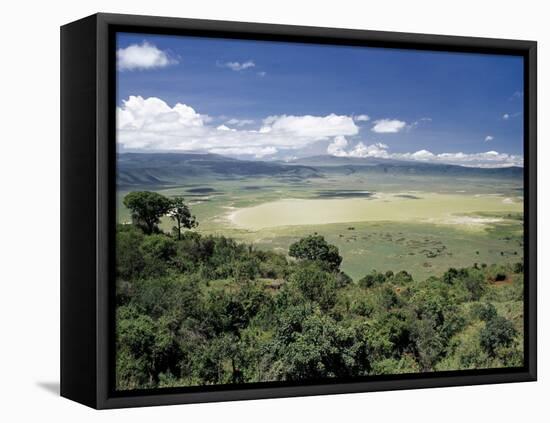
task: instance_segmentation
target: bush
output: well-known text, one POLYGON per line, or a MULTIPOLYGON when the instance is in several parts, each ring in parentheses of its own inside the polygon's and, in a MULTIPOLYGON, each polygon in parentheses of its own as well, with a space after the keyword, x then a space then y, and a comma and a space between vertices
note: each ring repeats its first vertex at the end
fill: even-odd
POLYGON ((142 231, 130 225, 119 225, 116 236, 116 272, 118 277, 127 280, 137 278, 143 271, 145 263, 140 247, 144 237, 142 231))
POLYGON ((375 285, 379 285, 384 283, 386 280, 386 276, 382 273, 376 272, 374 269, 370 274, 364 275, 366 276, 359 280, 359 285, 364 288, 369 288, 375 285))
POLYGON ((267 369, 271 378, 277 380, 312 380, 329 377, 348 377, 364 373, 369 364, 367 357, 363 354, 361 348, 354 348, 364 343, 357 342, 356 331, 337 322, 332 318, 317 311, 312 311, 302 307, 296 307, 285 311, 280 318, 273 341, 267 346, 265 353, 271 355, 274 364, 267 369))
POLYGON ((314 263, 308 263, 300 265, 290 277, 290 282, 295 285, 307 300, 317 303, 325 311, 333 307, 337 300, 337 285, 335 275, 324 270, 314 263))
POLYGON ((248 258, 248 259, 244 258, 235 262, 233 266, 233 276, 236 281, 242 281, 253 280, 259 272, 259 266, 256 260, 248 258))
POLYGON ((393 280, 397 283, 409 283, 413 281, 413 278, 411 274, 406 271, 402 270, 395 274, 393 280))
POLYGON ((496 316, 487 322, 485 326, 480 333, 480 344, 489 355, 493 357, 495 356, 498 349, 502 347, 507 347, 511 345, 517 332, 512 323, 506 318, 500 316, 496 316))
POLYGON ((497 316, 497 311, 494 305, 490 303, 475 303, 472 307, 472 312, 475 317, 479 319, 487 322, 493 319, 497 316))
POLYGON ((156 259, 168 262, 175 256, 176 252, 176 244, 174 240, 165 235, 158 234, 154 234, 145 238, 141 245, 142 250, 144 255, 149 257, 153 259, 156 259))
POLYGON ((523 273, 524 271, 524 266, 523 262, 516 262, 513 266, 513 272, 517 274, 523 273))
POLYGON ((479 271, 472 270, 466 273, 466 275, 461 278, 462 284, 468 294, 468 300, 473 301, 478 301, 486 290, 487 284, 484 275, 479 271))
POLYGON ((343 288, 353 283, 353 279, 348 275, 342 271, 339 272, 335 274, 336 284, 338 288, 343 288))
POLYGON ((176 254, 176 245, 174 240, 167 236, 162 234, 154 234, 145 237, 141 245, 141 250, 144 261, 144 267, 143 276, 149 277, 156 276, 162 276, 167 274, 174 264, 172 260, 176 254))
POLYGON ((285 278, 288 274, 288 266, 287 259, 283 256, 274 252, 256 251, 255 250, 254 255, 258 261, 260 277, 264 278, 275 279, 280 279, 285 278))
POLYGON ((473 368, 491 368, 517 366, 522 364, 522 333, 508 320, 498 315, 497 307, 515 318, 521 311, 523 288, 521 277, 510 273, 524 270, 519 263, 513 266, 475 266, 463 269, 450 268, 445 274, 414 282, 411 274, 405 271, 370 272, 355 283, 339 267, 341 259, 337 249, 318 235, 304 238, 291 246, 294 261, 275 251, 260 251, 222 236, 205 236, 186 230, 179 240, 162 233, 145 234, 132 224, 117 227, 116 387, 122 389, 131 389, 327 378, 473 368), (498 273, 509 274, 513 283, 494 285, 488 284, 498 273))

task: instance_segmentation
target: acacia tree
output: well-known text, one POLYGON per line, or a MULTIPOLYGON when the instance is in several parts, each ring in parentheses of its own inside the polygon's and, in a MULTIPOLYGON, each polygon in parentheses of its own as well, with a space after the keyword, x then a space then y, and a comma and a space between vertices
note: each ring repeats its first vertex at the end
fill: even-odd
POLYGON ((131 212, 132 220, 135 225, 139 227, 147 234, 151 234, 159 230, 157 226, 160 221, 160 218, 170 210, 171 204, 171 200, 157 193, 148 191, 137 191, 135 192, 131 192, 125 196, 123 203, 131 212))
POLYGON ((191 229, 192 228, 198 226, 198 223, 195 216, 191 214, 191 213, 188 207, 185 203, 183 197, 177 196, 172 199, 170 207, 168 214, 171 218, 176 224, 172 229, 177 232, 178 240, 182 239, 181 238, 181 232, 183 228, 191 229))

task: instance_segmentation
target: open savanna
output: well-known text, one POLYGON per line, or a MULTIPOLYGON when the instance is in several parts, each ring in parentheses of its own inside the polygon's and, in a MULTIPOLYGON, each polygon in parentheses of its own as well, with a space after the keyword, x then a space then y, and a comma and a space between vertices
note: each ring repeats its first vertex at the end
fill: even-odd
MULTIPOLYGON (((318 233, 338 247, 343 258, 342 269, 355 280, 375 269, 379 271, 407 269, 417 280, 440 274, 450 267, 470 266, 476 263, 513 263, 522 259, 523 245, 523 199, 522 180, 514 177, 405 174, 369 174, 351 169, 324 168, 322 176, 314 175, 283 177, 256 175, 213 174, 187 175, 172 183, 137 184, 118 188, 118 222, 123 223, 131 220, 121 201, 128 192, 139 190, 155 191, 167 196, 183 195, 200 224, 195 230, 203 234, 223 235, 253 245, 258 249, 286 252, 290 244, 309 234, 318 233)), ((165 217, 159 227, 169 232, 173 223, 165 217)))

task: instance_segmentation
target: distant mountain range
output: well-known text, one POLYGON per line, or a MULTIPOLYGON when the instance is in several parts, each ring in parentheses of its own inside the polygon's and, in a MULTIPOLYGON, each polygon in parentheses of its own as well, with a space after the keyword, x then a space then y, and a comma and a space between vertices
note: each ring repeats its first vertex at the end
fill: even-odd
POLYGON ((302 158, 289 162, 272 162, 252 160, 241 160, 210 153, 122 153, 117 155, 117 182, 120 187, 129 186, 164 186, 180 184, 191 178, 210 177, 227 180, 249 177, 270 177, 291 181, 299 181, 311 178, 319 178, 333 174, 369 173, 393 175, 420 175, 476 177, 497 177, 522 178, 523 168, 518 167, 496 168, 476 168, 445 164, 375 158, 358 158, 340 157, 325 155, 302 158))
POLYGON ((360 172, 373 172, 393 174, 440 174, 462 176, 476 176, 521 177, 523 174, 523 168, 519 167, 511 167, 489 168, 469 167, 442 163, 424 162, 408 160, 401 160, 370 157, 366 158, 340 157, 328 155, 321 155, 297 159, 289 163, 293 164, 309 166, 324 170, 326 171, 331 168, 354 170, 360 172))
POLYGON ((315 168, 305 165, 291 165, 275 162, 253 161, 240 160, 209 153, 125 153, 117 155, 117 181, 119 186, 154 185, 171 185, 180 183, 184 180, 193 177, 205 176, 222 178, 227 180, 245 177, 264 176, 269 176, 288 179, 303 179, 323 176, 315 168))

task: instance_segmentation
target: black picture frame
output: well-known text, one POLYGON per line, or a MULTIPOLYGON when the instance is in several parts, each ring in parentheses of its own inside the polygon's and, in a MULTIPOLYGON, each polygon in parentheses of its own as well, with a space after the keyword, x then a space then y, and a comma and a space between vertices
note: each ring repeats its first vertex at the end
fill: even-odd
POLYGON ((535 41, 525 41, 279 25, 111 14, 99 13, 61 27, 61 396, 98 409, 344 393, 532 381, 537 377, 536 307, 537 253, 536 146, 537 130, 537 46, 535 41), (163 388, 152 391, 117 392, 113 389, 114 325, 113 289, 115 188, 115 39, 116 32, 193 35, 198 36, 327 44, 365 46, 407 49, 521 55, 524 59, 524 128, 525 306, 525 365, 521 368, 441 372, 425 374, 395 375, 305 383, 299 385, 276 383, 180 388, 163 388))

